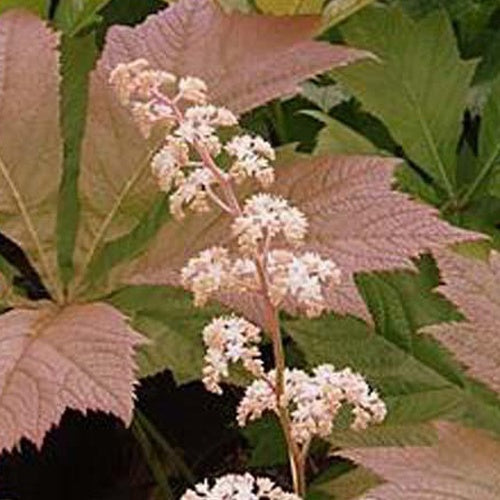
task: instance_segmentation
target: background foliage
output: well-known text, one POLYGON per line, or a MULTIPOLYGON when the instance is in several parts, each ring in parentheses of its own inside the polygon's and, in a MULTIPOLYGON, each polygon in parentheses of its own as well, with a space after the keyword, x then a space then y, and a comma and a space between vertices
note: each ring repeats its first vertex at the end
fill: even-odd
MULTIPOLYGON (((370 50, 379 58, 330 72, 304 84, 301 93, 290 99, 276 100, 243 116, 244 126, 264 135, 276 145, 311 153, 380 153, 405 159, 397 174, 397 187, 438 210, 451 224, 489 234, 490 242, 462 247, 461 252, 481 258, 500 246, 500 0, 434 0, 340 1, 220 0, 225 9, 276 14, 323 14, 323 25, 319 38, 370 50)), ((117 421, 99 414, 86 419, 67 411, 61 426, 50 433, 41 451, 24 442, 20 451, 3 455, 0 467, 1 498, 126 498, 175 498, 193 480, 229 469, 255 469, 286 483, 286 468, 280 432, 270 419, 254 423, 241 433, 233 423, 234 404, 240 393, 237 374, 223 399, 204 393, 199 381, 202 347, 198 331, 217 309, 195 310, 186 292, 162 286, 135 286, 116 291, 105 299, 130 316, 132 325, 158 343, 144 347, 137 358, 142 379, 132 431, 126 431, 117 421)), ((427 254, 415 262, 416 271, 358 273, 355 282, 374 321, 331 315, 312 321, 285 317, 287 359, 300 367, 328 361, 339 366, 348 364, 365 375, 382 393, 389 404, 389 417, 382 427, 357 435, 342 428, 331 437, 333 447, 366 447, 436 442, 438 437, 428 423, 436 419, 459 422, 500 434, 500 402, 493 391, 469 376, 455 357, 422 329, 439 323, 464 320, 456 306, 435 291, 441 280, 434 259, 427 254)), ((166 5, 158 0, 58 0, 5 0, 0 7, 0 13, 14 7, 25 6, 61 30, 61 121, 64 145, 64 175, 59 195, 58 248, 63 281, 67 284, 74 272, 73 259, 79 203, 76 193, 90 74, 102 49, 107 29, 114 24, 135 25, 166 5)), ((381 481, 378 476, 346 460, 329 456, 326 448, 318 444, 312 455, 310 498, 352 498, 381 481)), ((90 281, 97 285, 111 268, 138 253, 142 244, 156 233, 165 215, 165 200, 159 196, 138 229, 108 244, 91 266, 90 281)), ((46 296, 46 290, 18 247, 4 237, 0 240, 3 266, 20 292, 36 299, 46 296)))

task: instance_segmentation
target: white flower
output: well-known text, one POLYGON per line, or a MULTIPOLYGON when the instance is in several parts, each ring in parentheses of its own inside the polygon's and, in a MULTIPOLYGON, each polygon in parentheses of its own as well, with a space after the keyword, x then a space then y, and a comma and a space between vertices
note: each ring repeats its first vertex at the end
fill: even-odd
POLYGON ((300 497, 294 494, 285 492, 279 487, 274 484, 270 479, 258 477, 256 478, 249 473, 239 475, 229 474, 215 479, 212 486, 206 481, 195 485, 194 489, 187 490, 181 498, 181 500, 258 500, 262 499, 271 500, 300 500, 300 497))
POLYGON ((243 253, 251 254, 259 249, 259 245, 281 234, 288 243, 295 246, 303 242, 307 229, 307 221, 303 213, 296 208, 289 205, 288 201, 281 197, 260 193, 246 200, 242 215, 235 219, 232 226, 232 233, 238 237, 238 243, 243 253))
POLYGON ((212 172, 206 168, 197 168, 191 172, 188 176, 179 181, 177 190, 170 196, 170 210, 173 216, 179 220, 185 217, 183 206, 189 206, 190 209, 196 212, 207 212, 211 209, 208 200, 207 189, 211 189, 209 187, 217 182, 212 172))
POLYGON ((203 306, 211 296, 222 288, 229 285, 232 281, 231 274, 231 260, 229 259, 227 249, 220 247, 213 247, 201 252, 197 257, 191 258, 187 264, 181 271, 181 281, 184 286, 193 292, 195 306, 203 306))
POLYGON ((267 187, 274 182, 274 170, 270 165, 270 160, 275 160, 275 152, 268 142, 258 136, 253 138, 250 135, 234 136, 225 146, 225 149, 230 155, 235 157, 235 161, 230 168, 229 172, 236 181, 240 182, 249 177, 254 177, 260 182, 262 186, 267 187))
POLYGON ((153 70, 149 69, 149 63, 144 59, 138 59, 129 63, 122 63, 117 65, 110 74, 109 82, 114 88, 121 103, 126 106, 130 105, 132 100, 147 101, 152 99, 162 86, 174 84, 177 79, 173 74, 159 70, 153 70))
POLYGON ((260 352, 257 346, 261 339, 260 329, 241 317, 229 316, 216 318, 203 329, 203 340, 207 350, 205 357, 205 366, 203 370, 203 382, 208 390, 215 393, 221 394, 220 379, 228 376, 228 364, 241 361, 245 369, 257 378, 263 374, 263 367, 260 352))
POLYGON ((172 187, 181 183, 184 179, 184 175, 181 170, 189 162, 189 148, 182 140, 169 136, 165 144, 154 156, 151 163, 151 169, 156 178, 161 190, 168 193, 172 187))
POLYGON ((178 85, 179 97, 185 100, 193 102, 197 104, 205 104, 207 100, 207 86, 205 82, 199 78, 194 77, 190 76, 187 76, 180 79, 178 85))
POLYGON ((340 271, 334 262, 327 259, 323 259, 317 254, 313 252, 306 252, 298 255, 286 250, 273 250, 268 253, 267 264, 268 282, 270 298, 274 305, 278 306, 282 301, 287 300, 304 311, 308 317, 319 316, 327 306, 325 296, 327 290, 330 286, 340 284, 340 271))
MULTIPOLYGON (((298 444, 305 445, 315 436, 326 438, 332 433, 335 418, 343 405, 347 404, 351 407, 354 418, 351 427, 355 430, 365 429, 370 423, 380 423, 385 418, 387 411, 385 405, 376 392, 372 391, 362 376, 353 372, 348 368, 337 372, 332 365, 325 364, 314 368, 312 376, 299 369, 286 369, 284 375, 284 393, 280 403, 290 411, 292 436, 298 444)), ((246 422, 260 418, 265 411, 277 411, 276 397, 274 390, 276 373, 273 369, 265 376, 265 380, 254 381, 247 389, 237 411, 237 419, 240 426, 244 426, 246 422)))

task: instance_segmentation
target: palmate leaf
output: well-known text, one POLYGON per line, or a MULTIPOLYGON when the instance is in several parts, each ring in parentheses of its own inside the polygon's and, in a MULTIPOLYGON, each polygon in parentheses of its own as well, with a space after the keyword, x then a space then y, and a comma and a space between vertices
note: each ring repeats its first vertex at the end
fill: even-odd
POLYGON ((367 497, 376 500, 429 500, 470 499, 495 500, 500 497, 500 442, 481 431, 470 429, 453 424, 441 422, 435 425, 440 439, 434 446, 365 448, 343 451, 338 454, 365 466, 386 480, 386 484, 380 485, 366 493, 367 497))
POLYGON ((132 327, 151 341, 141 346, 137 354, 137 361, 139 368, 139 377, 151 376, 168 368, 173 374, 178 383, 184 383, 201 378, 204 350, 201 333, 204 327, 215 316, 221 314, 221 308, 213 307, 195 308, 188 293, 183 290, 166 287, 129 287, 118 291, 110 297, 109 302, 128 316, 132 327))
MULTIPOLYGON (((309 216, 310 228, 306 247, 335 260, 343 271, 343 282, 328 297, 329 306, 337 312, 355 314, 368 318, 366 307, 355 286, 353 276, 356 272, 415 267, 410 258, 426 251, 445 246, 454 242, 483 238, 478 234, 455 228, 438 219, 436 210, 412 201, 404 194, 391 190, 392 175, 397 161, 390 158, 363 156, 338 156, 317 158, 278 168, 275 192, 288 198, 309 216)), ((192 216, 181 224, 172 221, 162 229, 148 252, 136 262, 132 283, 176 284, 176 274, 187 259, 208 246, 230 243, 229 218, 216 212, 212 215, 192 216)), ((249 305, 245 298, 235 304, 249 305)))
POLYGON ((322 11, 324 0, 255 0, 255 5, 263 12, 278 15, 316 14, 320 14, 322 11))
POLYGON ((409 158, 427 172, 446 192, 451 199, 456 193, 455 171, 456 153, 468 88, 476 66, 476 62, 464 62, 460 58, 452 28, 445 14, 438 11, 417 22, 404 15, 399 9, 378 6, 366 9, 342 26, 342 34, 348 42, 364 48, 369 47, 381 60, 366 62, 335 72, 336 78, 355 96, 360 100, 367 110, 383 121, 396 141, 402 146, 409 158))
POLYGON ((449 252, 437 254, 437 259, 444 284, 437 289, 450 300, 454 302, 464 314, 468 321, 463 322, 456 322, 429 327, 423 330, 431 334, 444 344, 461 361, 469 368, 469 373, 486 384, 498 393, 500 389, 500 338, 497 327, 500 323, 500 255, 496 252, 492 252, 489 262, 469 258, 449 252))
POLYGON ((46 286, 55 298, 60 298, 61 292, 58 276, 54 241, 57 194, 61 171, 62 155, 59 122, 59 104, 58 87, 59 79, 57 46, 58 37, 48 29, 42 21, 25 11, 10 11, 0 16, 0 227, 2 232, 21 246, 40 274, 46 286))
POLYGON ((212 1, 182 0, 135 28, 115 27, 110 30, 105 50, 91 81, 87 132, 84 140, 80 178, 80 188, 83 209, 75 257, 77 270, 82 274, 103 244, 126 234, 138 223, 145 210, 150 207, 156 191, 149 170, 150 149, 139 133, 127 111, 117 100, 107 82, 109 73, 116 64, 143 57, 149 60, 153 66, 182 75, 190 74, 204 78, 211 89, 211 99, 239 114, 280 95, 294 93, 299 82, 316 73, 366 56, 366 53, 343 47, 337 47, 311 39, 319 21, 316 17, 298 18, 278 18, 262 16, 247 16, 237 13, 227 15, 212 1))
POLYGON ((143 342, 142 337, 128 327, 124 316, 111 306, 103 303, 94 303, 61 307, 47 303, 36 309, 15 309, 0 316, 0 439, 0 449, 9 449, 17 445, 22 437, 26 437, 41 447, 45 433, 54 425, 58 423, 67 406, 81 411, 96 410, 113 413, 127 423, 131 421, 133 406, 133 388, 135 381, 134 347, 143 342))

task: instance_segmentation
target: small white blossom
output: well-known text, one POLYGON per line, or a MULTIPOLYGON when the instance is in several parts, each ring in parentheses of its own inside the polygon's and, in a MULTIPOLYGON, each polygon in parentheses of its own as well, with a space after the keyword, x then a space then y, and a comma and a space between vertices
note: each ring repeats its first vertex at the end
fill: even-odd
POLYGON ((170 196, 170 210, 173 216, 179 220, 185 217, 183 208, 187 207, 196 212, 208 212, 210 209, 207 192, 211 185, 215 184, 216 180, 212 172, 206 168, 197 168, 186 177, 179 181, 177 190, 170 196))
POLYGON ((168 137, 165 145, 154 156, 151 163, 151 169, 157 180, 160 189, 165 192, 169 192, 173 186, 181 184, 184 179, 184 175, 181 169, 189 162, 189 148, 182 140, 171 137, 168 137))
POLYGON ((263 375, 263 366, 258 345, 261 339, 260 329, 251 323, 244 319, 233 315, 229 316, 216 318, 203 329, 203 340, 207 349, 205 357, 205 366, 203 370, 203 382, 209 391, 220 394, 223 392, 220 386, 221 377, 228 377, 228 363, 242 362, 245 369, 257 378, 263 375))
POLYGON ((253 138, 250 135, 234 136, 225 146, 225 150, 236 159, 230 168, 229 173, 238 183, 249 177, 255 177, 263 187, 269 187, 274 181, 274 170, 270 164, 270 160, 275 160, 275 152, 268 142, 258 136, 253 138))
POLYGON ((194 302, 196 306, 203 306, 212 295, 232 282, 231 271, 232 264, 228 254, 227 249, 220 247, 213 247, 203 251, 196 257, 190 259, 187 264, 181 271, 181 279, 182 285, 192 291, 194 295, 194 302))
POLYGON ((300 500, 300 497, 294 494, 285 492, 268 478, 254 477, 249 473, 239 475, 229 474, 215 479, 211 487, 207 481, 195 485, 194 489, 187 490, 181 498, 181 500, 259 500, 263 499, 270 500, 300 500))
MULTIPOLYGON (((348 368, 337 372, 332 365, 325 364, 314 368, 312 376, 299 369, 286 369, 284 375, 284 392, 280 404, 287 408, 291 417, 291 430, 294 440, 301 445, 307 444, 315 436, 326 438, 332 433, 335 418, 343 405, 347 404, 351 407, 354 417, 351 427, 355 430, 365 429, 369 424, 382 422, 387 413, 386 406, 377 393, 371 389, 361 375, 353 372, 348 368)), ((247 389, 237 411, 237 419, 240 426, 244 426, 246 422, 260 418, 265 411, 278 411, 274 389, 276 373, 273 369, 265 376, 265 380, 254 381, 247 389)))
POLYGON ((287 299, 304 311, 308 317, 315 317, 320 315, 326 307, 325 293, 328 287, 340 284, 340 270, 333 261, 321 258, 317 253, 307 252, 298 255, 286 250, 274 250, 269 253, 267 260, 267 271, 269 278, 269 291, 272 303, 278 306, 283 300, 287 299))
POLYGON ((207 86, 205 82, 199 78, 194 77, 190 76, 187 76, 180 79, 178 85, 179 97, 185 100, 199 104, 205 104, 207 101, 207 86))
POLYGON ((298 209, 289 205, 288 201, 281 197, 260 193, 246 200, 243 213, 234 220, 232 227, 233 234, 238 237, 238 243, 242 252, 247 254, 251 254, 259 249, 259 245, 281 234, 288 243, 295 246, 303 242, 307 229, 307 220, 303 213, 298 209))

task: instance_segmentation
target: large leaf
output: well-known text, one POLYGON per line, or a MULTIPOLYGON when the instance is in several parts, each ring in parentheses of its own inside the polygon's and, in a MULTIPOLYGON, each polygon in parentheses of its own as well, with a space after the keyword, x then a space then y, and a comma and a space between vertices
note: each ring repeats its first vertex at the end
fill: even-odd
POLYGON ((8 10, 18 8, 28 9, 29 10, 41 17, 47 17, 50 4, 50 0, 2 0, 2 2, 0 5, 0 14, 8 10))
POLYGON ((238 13, 226 14, 213 1, 182 0, 157 15, 152 16, 136 28, 115 27, 110 30, 105 50, 91 81, 88 126, 84 141, 80 185, 84 210, 77 247, 76 264, 80 273, 85 270, 103 244, 128 232, 138 223, 146 208, 150 207, 156 188, 149 172, 150 149, 133 124, 127 111, 118 102, 107 82, 110 70, 118 63, 144 57, 156 67, 182 75, 190 74, 204 78, 210 87, 212 101, 241 113, 280 95, 294 93, 299 82, 316 73, 366 56, 366 53, 343 47, 337 47, 311 39, 319 21, 316 17, 296 18, 278 18, 262 16, 246 16, 238 13))
POLYGON ((469 187, 463 198, 463 202, 467 202, 483 184, 490 183, 490 192, 500 198, 500 138, 498 132, 500 125, 500 77, 497 78, 492 86, 489 98, 485 106, 481 121, 479 141, 479 169, 473 182, 469 187))
POLYGON ((277 15, 296 14, 317 14, 321 13, 324 2, 323 0, 255 0, 256 6, 263 12, 277 15))
POLYGON ((55 298, 62 297, 58 281, 56 255, 54 242, 56 205, 62 158, 58 105, 58 87, 59 79, 57 46, 58 38, 35 16, 23 11, 10 11, 0 16, 0 227, 2 232, 21 246, 42 277, 44 283, 55 298))
POLYGON ((459 418, 464 422, 499 432, 500 404, 493 394, 480 389, 474 381, 467 379, 458 363, 433 339, 422 335, 418 331, 430 322, 441 323, 458 319, 458 314, 451 304, 444 301, 433 290, 438 280, 437 274, 429 259, 423 259, 419 264, 419 275, 407 272, 381 273, 363 276, 359 283, 364 296, 370 298, 368 304, 375 321, 375 332, 365 324, 351 318, 325 317, 314 321, 299 319, 285 321, 285 328, 302 350, 310 366, 325 363, 332 363, 338 367, 349 366, 363 374, 379 390, 389 405, 388 417, 383 425, 372 428, 361 434, 343 430, 332 437, 334 444, 368 446, 393 443, 397 440, 407 444, 409 439, 415 442, 421 432, 414 425, 440 417, 459 418))
POLYGON ((190 296, 183 290, 165 287, 130 287, 119 291, 110 298, 111 303, 130 317, 131 324, 134 329, 144 334, 151 342, 140 347, 137 357, 140 377, 150 376, 166 369, 170 369, 179 383, 200 379, 203 365, 203 356, 202 331, 204 326, 209 323, 212 318, 221 312, 221 308, 209 307, 198 309, 194 307, 190 296))
POLYGON ((57 225, 57 235, 58 259, 62 281, 66 285, 70 279, 73 271, 73 253, 78 223, 79 206, 78 189, 78 179, 81 151, 81 147, 85 126, 87 103, 88 77, 97 57, 94 34, 91 33, 84 37, 73 38, 66 35, 62 36, 61 51, 61 125, 64 143, 63 175, 60 188, 57 225))
POLYGON ((457 322, 426 328, 425 331, 432 334, 448 348, 468 367, 471 374, 488 385, 496 391, 500 393, 500 339, 498 328, 500 321, 500 254, 492 252, 489 262, 469 258, 456 254, 448 252, 436 255, 444 284, 437 289, 457 305, 467 318, 466 322, 457 322))
POLYGON ((94 24, 100 20, 98 13, 110 0, 59 0, 55 14, 55 22, 58 27, 71 37, 90 25, 94 24))
MULTIPOLYGON (((458 241, 481 238, 480 235, 455 228, 438 219, 435 209, 412 201, 404 194, 391 190, 392 174, 397 161, 389 158, 362 156, 338 156, 316 158, 291 165, 283 165, 278 169, 275 191, 284 196, 306 213, 310 223, 307 247, 335 260, 343 272, 342 284, 334 289, 327 299, 331 308, 342 313, 352 313, 368 317, 366 308, 355 286, 353 274, 358 272, 402 268, 414 269, 410 257, 458 241)), ((230 243, 229 218, 216 212, 212 215, 194 216, 181 223, 171 222, 158 234, 156 242, 136 264, 134 283, 170 284, 175 283, 175 275, 190 256, 209 246, 230 243)))
POLYGON ((133 388, 135 381, 134 347, 143 341, 141 337, 127 326, 126 319, 119 311, 104 303, 80 304, 60 308, 50 303, 36 309, 16 309, 0 316, 0 439, 0 449, 9 449, 18 444, 23 436, 41 446, 45 433, 58 422, 67 407, 85 411, 90 409, 113 413, 127 423, 131 421, 133 406, 133 388))
POLYGON ((364 448, 339 452, 341 456, 348 458, 367 467, 389 482, 369 491, 368 497, 375 500, 435 500, 466 499, 497 500, 500 496, 500 443, 483 432, 448 423, 440 423, 436 425, 440 440, 435 446, 423 447, 364 448))
POLYGON ((412 21, 398 9, 389 9, 381 6, 364 10, 343 27, 342 32, 347 41, 361 47, 369 47, 381 60, 363 63, 336 72, 336 76, 364 105, 366 109, 384 121, 396 141, 400 143, 409 157, 430 175, 446 190, 449 197, 455 196, 455 153, 459 137, 468 88, 475 69, 475 62, 465 62, 460 59, 452 29, 445 14, 438 11, 418 22, 412 21))

